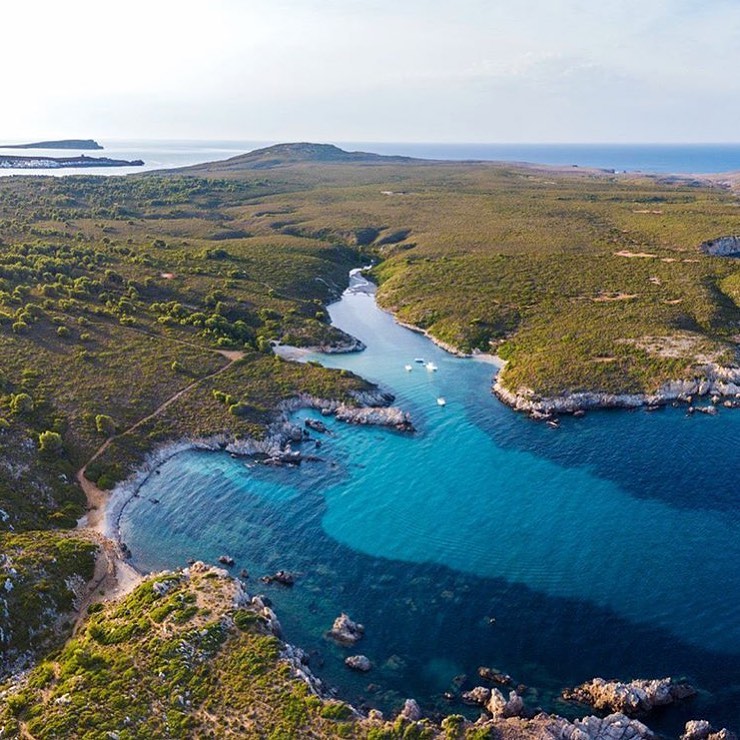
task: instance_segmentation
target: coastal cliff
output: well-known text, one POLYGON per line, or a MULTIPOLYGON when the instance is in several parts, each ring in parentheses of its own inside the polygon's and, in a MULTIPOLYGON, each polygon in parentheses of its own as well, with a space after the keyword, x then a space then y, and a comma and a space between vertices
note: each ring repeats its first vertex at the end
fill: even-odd
POLYGON ((669 381, 663 384, 653 393, 633 393, 573 392, 550 397, 537 395, 533 390, 524 388, 513 391, 504 386, 500 374, 494 380, 493 391, 500 400, 516 410, 538 415, 567 414, 597 408, 636 408, 641 406, 656 407, 679 401, 690 406, 694 400, 710 400, 712 404, 733 408, 740 405, 740 367, 729 367, 713 364, 702 366, 697 376, 691 379, 669 381))

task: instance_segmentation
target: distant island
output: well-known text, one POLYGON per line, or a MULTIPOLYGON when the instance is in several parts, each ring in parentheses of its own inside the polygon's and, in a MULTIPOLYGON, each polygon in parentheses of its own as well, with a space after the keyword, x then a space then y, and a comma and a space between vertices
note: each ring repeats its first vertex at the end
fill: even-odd
POLYGON ((100 167, 117 167, 140 166, 144 164, 143 160, 119 160, 106 157, 90 157, 83 155, 68 157, 33 157, 0 155, 0 169, 56 169, 73 167, 77 168, 100 167))
POLYGON ((66 140, 46 141, 29 143, 25 144, 1 145, 0 148, 9 149, 65 149, 88 150, 101 150, 105 148, 93 139, 64 139, 66 140))

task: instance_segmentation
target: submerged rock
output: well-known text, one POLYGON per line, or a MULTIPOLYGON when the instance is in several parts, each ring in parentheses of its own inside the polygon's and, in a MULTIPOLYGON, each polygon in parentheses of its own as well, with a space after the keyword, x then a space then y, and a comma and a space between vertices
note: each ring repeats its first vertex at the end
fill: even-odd
POLYGON ((295 577, 293 574, 283 570, 279 570, 275 574, 268 576, 264 576, 260 578, 260 581, 267 584, 270 584, 274 582, 284 586, 291 587, 295 584, 295 577))
POLYGON ((490 682, 505 685, 513 685, 513 680, 511 676, 494 668, 491 668, 484 666, 478 668, 478 675, 483 679, 490 682))

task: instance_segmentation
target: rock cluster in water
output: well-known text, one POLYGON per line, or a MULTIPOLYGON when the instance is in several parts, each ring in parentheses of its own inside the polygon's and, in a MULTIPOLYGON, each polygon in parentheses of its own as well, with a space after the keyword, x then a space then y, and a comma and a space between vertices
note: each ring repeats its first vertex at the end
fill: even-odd
POLYGON ((681 736, 681 740, 737 740, 737 735, 725 728, 716 731, 707 720, 691 720, 686 723, 684 731, 681 736))
POLYGON ((346 666, 354 670, 361 672, 367 672, 371 670, 372 666, 371 662, 365 655, 354 655, 352 656, 348 656, 344 661, 346 666))
POLYGON ((667 705, 696 695, 696 690, 687 683, 675 682, 670 678, 652 679, 637 679, 627 683, 616 681, 608 681, 602 678, 595 678, 572 689, 563 690, 563 698, 587 704, 597 709, 623 713, 630 716, 637 716, 649 713, 653 708, 667 705))
POLYGON ((360 640, 364 634, 364 625, 354 622, 347 614, 343 613, 336 618, 331 629, 328 633, 329 637, 342 644, 351 645, 360 640))

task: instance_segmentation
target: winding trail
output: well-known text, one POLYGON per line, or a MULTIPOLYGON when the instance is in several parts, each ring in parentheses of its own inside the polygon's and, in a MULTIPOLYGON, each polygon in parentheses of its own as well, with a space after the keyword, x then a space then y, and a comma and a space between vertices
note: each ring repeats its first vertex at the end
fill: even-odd
POLYGON ((195 380, 168 398, 153 411, 120 433, 108 438, 76 473, 75 477, 85 495, 87 503, 87 514, 80 522, 76 531, 94 541, 99 547, 93 578, 86 591, 79 599, 78 614, 75 631, 80 627, 91 604, 103 600, 109 600, 130 592, 142 580, 142 574, 129 563, 119 542, 104 533, 105 511, 109 495, 85 476, 87 468, 106 451, 115 440, 133 432, 157 416, 196 386, 223 373, 244 357, 244 353, 239 351, 212 350, 229 360, 226 364, 214 372, 195 380))

